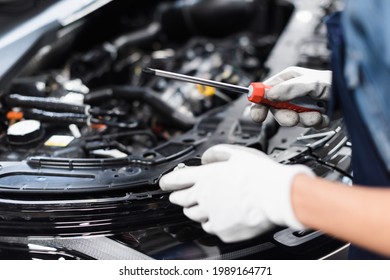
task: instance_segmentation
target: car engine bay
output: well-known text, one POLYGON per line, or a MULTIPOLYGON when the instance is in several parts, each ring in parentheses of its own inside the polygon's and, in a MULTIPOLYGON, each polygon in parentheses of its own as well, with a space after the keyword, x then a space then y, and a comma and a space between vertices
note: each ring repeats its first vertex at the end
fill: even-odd
MULTIPOLYGON (((181 1, 104 1, 93 11, 68 23, 52 24, 41 32, 30 48, 5 70, 0 78, 1 93, 0 178, 0 259, 315 259, 323 258, 346 244, 317 231, 296 232, 288 228, 276 227, 269 232, 249 241, 227 244, 203 231, 200 225, 185 218, 181 208, 169 203, 168 194, 157 187, 160 177, 180 165, 200 165, 201 154, 213 145, 224 143, 248 146, 263 151, 276 161, 285 164, 304 164, 310 167, 319 177, 351 183, 351 147, 342 120, 334 117, 329 127, 319 130, 312 128, 281 128, 270 115, 263 124, 255 124, 249 117, 249 103, 244 96, 222 90, 145 75, 141 70, 150 67, 228 83, 246 86, 252 81, 260 81, 291 65, 323 69, 329 68, 323 18, 338 7, 339 1, 259 1, 217 0, 181 1), (293 31, 301 29, 299 36, 293 31)), ((55 6, 57 1, 36 1, 37 7, 55 6)))

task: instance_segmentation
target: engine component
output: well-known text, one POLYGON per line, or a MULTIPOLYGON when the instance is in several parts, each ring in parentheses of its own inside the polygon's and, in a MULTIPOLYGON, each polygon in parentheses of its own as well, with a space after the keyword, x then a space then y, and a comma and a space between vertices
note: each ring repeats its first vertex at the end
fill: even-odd
POLYGON ((35 120, 23 120, 10 126, 7 131, 7 135, 9 143, 13 145, 26 145, 31 144, 38 141, 42 139, 43 135, 43 130, 40 122, 35 120))
POLYGON ((225 0, 198 0, 194 1, 182 0, 171 4, 161 6, 159 11, 161 20, 162 28, 169 36, 175 38, 192 35, 198 35, 218 37, 225 37, 229 35, 242 30, 252 22, 255 14, 255 1, 225 0))

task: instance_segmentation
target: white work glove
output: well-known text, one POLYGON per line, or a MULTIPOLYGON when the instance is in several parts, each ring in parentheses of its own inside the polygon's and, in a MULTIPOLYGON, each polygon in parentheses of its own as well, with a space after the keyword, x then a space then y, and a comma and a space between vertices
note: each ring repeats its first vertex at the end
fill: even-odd
MULTIPOLYGON (((330 93, 332 72, 324 70, 316 70, 299 67, 289 67, 265 81, 264 84, 273 87, 265 91, 265 97, 271 101, 277 102, 286 101, 290 101, 298 97, 302 97, 306 96, 312 98, 317 101, 323 101, 328 99, 330 93)), ((321 128, 325 127, 329 124, 329 120, 327 116, 318 112, 308 112, 298 113, 294 111, 285 109, 276 109, 272 108, 270 109, 276 120, 282 126, 291 126, 300 125, 306 127, 314 127, 321 128)), ((256 122, 262 122, 266 118, 269 107, 259 104, 253 104, 251 107, 251 118, 256 122)))
POLYGON ((188 167, 174 171, 162 177, 160 181, 160 187, 166 191, 173 191, 169 198, 171 202, 184 207, 184 214, 189 218, 202 224, 203 229, 208 233, 217 235, 223 242, 235 242, 251 238, 271 228, 273 224, 291 227, 298 230, 305 228, 296 218, 292 208, 290 195, 292 182, 295 176, 300 173, 307 174, 313 176, 313 172, 307 167, 303 165, 295 165, 289 166, 276 163, 265 154, 257 150, 240 146, 222 144, 214 146, 206 151, 202 157, 202 166, 188 167))

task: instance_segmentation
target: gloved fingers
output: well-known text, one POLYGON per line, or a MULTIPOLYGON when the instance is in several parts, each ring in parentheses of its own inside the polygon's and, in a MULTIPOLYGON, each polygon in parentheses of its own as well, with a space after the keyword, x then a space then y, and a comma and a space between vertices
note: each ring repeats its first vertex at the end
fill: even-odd
POLYGON ((302 112, 304 113, 299 113, 299 122, 302 126, 307 127, 316 127, 322 124, 323 122, 323 116, 321 113, 317 112, 302 112))
POLYGON ((176 191, 170 194, 169 199, 171 203, 182 206, 183 207, 189 207, 193 206, 197 204, 196 194, 193 188, 189 188, 187 189, 176 191))
POLYGON ((214 232, 212 224, 208 219, 208 221, 201 224, 202 227, 204 231, 210 234, 215 234, 215 230, 214 232))
POLYGON ((202 156, 201 160, 202 164, 207 164, 219 162, 223 162, 229 160, 232 155, 231 150, 226 144, 219 144, 221 145, 216 145, 206 150, 202 156))
POLYGON ((328 98, 331 86, 332 84, 318 81, 307 82, 308 78, 304 76, 300 76, 278 84, 267 90, 266 89, 265 96, 266 98, 272 101, 278 102, 283 101, 289 101, 299 97, 305 96, 309 96, 317 100, 325 100, 328 98))
POLYGON ((313 127, 317 129, 320 129, 325 128, 329 125, 330 121, 327 115, 316 112, 305 112, 303 113, 299 113, 300 123, 302 126, 307 127, 313 127))
POLYGON ((328 100, 330 95, 331 85, 331 83, 320 82, 316 82, 318 83, 315 83, 316 88, 312 91, 309 94, 309 96, 315 99, 320 100, 328 100))
POLYGON ((270 100, 275 102, 288 101, 292 100, 298 97, 307 96, 311 94, 316 88, 314 83, 308 83, 305 81, 308 77, 300 76, 278 84, 265 91, 265 97, 270 100))
MULTIPOLYGON (((226 229, 222 231, 220 230, 218 231, 214 230, 214 228, 211 222, 209 221, 208 221, 201 224, 204 231, 210 234, 216 235, 224 242, 226 243, 238 241, 244 240, 243 239, 240 235, 240 234, 243 230, 239 227, 235 230, 226 230, 226 229)), ((245 234, 244 238, 248 236, 245 234)), ((248 238, 250 237, 249 235, 248 238)))
POLYGON ((314 127, 318 129, 327 127, 329 124, 329 118, 325 115, 318 112, 308 112, 298 113, 294 111, 285 109, 271 109, 275 119, 282 126, 289 127, 299 125, 299 124, 305 127, 314 127))
POLYGON ((263 152, 250 148, 237 145, 225 144, 220 144, 212 147, 205 151, 205 152, 202 156, 202 164, 205 164, 204 167, 211 163, 214 163, 216 168, 218 162, 223 162, 229 160, 233 156, 240 156, 244 153, 249 156, 258 155, 263 157, 267 157, 263 152))
POLYGON ((274 117, 278 123, 282 126, 290 127, 293 126, 297 125, 299 122, 299 116, 297 112, 291 110, 285 109, 271 109, 271 111, 274 117))
POLYGON ((258 224, 254 227, 238 227, 235 229, 226 229, 222 231, 215 231, 212 226, 210 222, 206 222, 202 224, 202 227, 205 232, 216 235, 224 242, 227 243, 237 242, 250 239, 260 234, 265 232, 270 229, 274 225, 269 221, 265 219, 258 224))
POLYGON ((229 231, 225 232, 217 233, 218 236, 223 242, 228 243, 237 242, 250 239, 258 235, 262 232, 261 228, 237 228, 237 230, 233 231, 229 231))
POLYGON ((328 127, 330 122, 329 117, 326 115, 322 115, 322 122, 315 126, 315 128, 320 129, 328 127))
POLYGON ((298 70, 299 70, 299 67, 289 67, 287 68, 275 75, 267 79, 263 82, 265 85, 274 86, 278 84, 294 78, 298 77, 302 75, 298 70))
POLYGON ((188 208, 184 208, 183 211, 186 216, 192 220, 193 220, 200 223, 206 222, 208 220, 208 216, 206 212, 198 205, 196 205, 188 208))
POLYGON ((259 123, 263 122, 266 118, 268 113, 268 107, 260 104, 251 104, 250 110, 250 114, 251 118, 254 122, 259 123))
POLYGON ((194 167, 187 167, 183 169, 173 171, 165 175, 160 179, 159 184, 161 189, 165 191, 169 191, 183 189, 188 188, 195 184, 195 183, 201 176, 204 171, 203 166, 196 166, 194 167))

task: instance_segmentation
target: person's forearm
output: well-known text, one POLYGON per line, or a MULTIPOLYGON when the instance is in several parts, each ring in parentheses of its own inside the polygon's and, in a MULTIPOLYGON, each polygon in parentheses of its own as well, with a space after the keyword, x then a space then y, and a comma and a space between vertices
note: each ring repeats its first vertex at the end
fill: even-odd
POLYGON ((298 219, 305 225, 311 228, 317 229, 329 234, 390 257, 390 189, 369 188, 356 186, 350 187, 337 183, 318 178, 314 178, 304 175, 297 175, 293 182, 292 191, 292 203, 294 211, 298 219))

